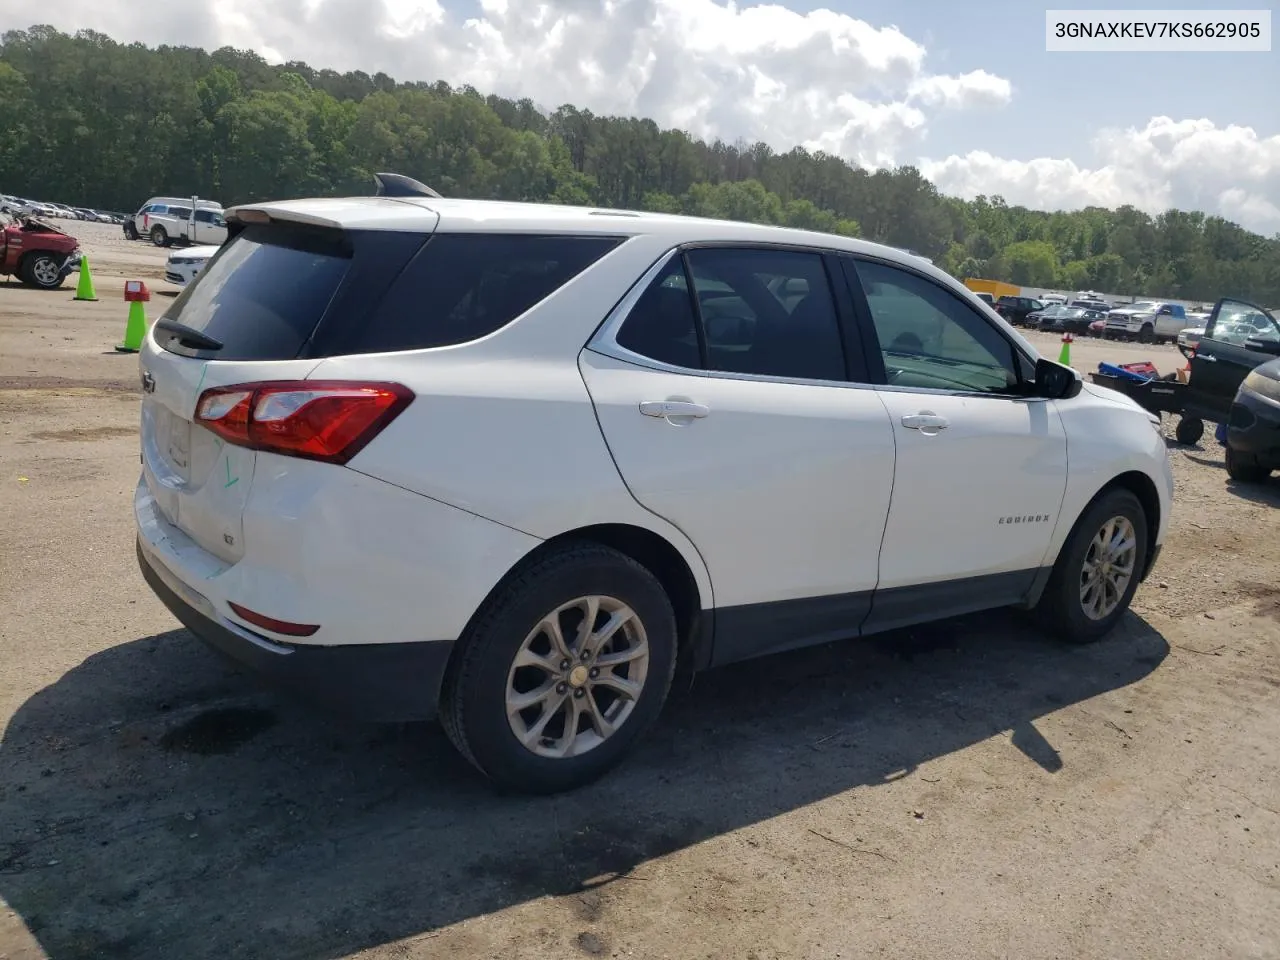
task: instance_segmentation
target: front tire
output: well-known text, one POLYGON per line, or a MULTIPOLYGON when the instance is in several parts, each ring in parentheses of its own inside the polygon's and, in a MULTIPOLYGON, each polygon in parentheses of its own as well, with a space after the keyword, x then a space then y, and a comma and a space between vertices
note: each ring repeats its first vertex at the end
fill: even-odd
POLYGON ((1148 546, 1148 521, 1141 503, 1130 490, 1118 488, 1103 493, 1082 514, 1062 548, 1044 592, 1034 611, 1044 628, 1064 641, 1079 644, 1094 642, 1104 637, 1127 611, 1145 568, 1148 546))
POLYGON ((440 716, 447 735, 463 756, 499 787, 518 792, 544 794, 572 789, 593 781, 621 761, 657 718, 669 691, 676 663, 677 631, 672 604, 654 574, 630 558, 603 545, 585 543, 562 547, 519 572, 487 601, 461 639, 441 695, 440 716))
POLYGON ((135 224, 131 220, 124 223, 124 233, 127 239, 131 241, 136 241, 141 239, 135 224))
POLYGON ((44 290, 53 290, 61 287, 65 278, 61 269, 65 258, 60 259, 48 253, 34 253, 24 258, 21 269, 21 278, 27 285, 44 290))

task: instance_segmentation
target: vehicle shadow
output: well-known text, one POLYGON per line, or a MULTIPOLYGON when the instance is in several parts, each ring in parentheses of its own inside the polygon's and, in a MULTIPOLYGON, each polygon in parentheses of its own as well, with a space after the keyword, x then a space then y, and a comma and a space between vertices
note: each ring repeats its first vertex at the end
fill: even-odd
POLYGON ((1245 483, 1228 479, 1226 487, 1235 496, 1248 501, 1275 507, 1280 506, 1280 475, 1273 475, 1266 480, 1259 482, 1245 483))
POLYGON ((1011 613, 1000 612, 747 662, 684 681, 648 742, 617 772, 575 794, 537 799, 497 795, 457 758, 435 725, 365 728, 331 720, 255 688, 181 629, 97 653, 21 705, 0 742, 0 894, 51 958, 330 958, 409 937, 539 897, 575 894, 626 875, 649 860, 847 791, 909 777, 923 764, 1008 731, 1011 747, 1053 775, 1065 761, 1032 723, 1043 715, 1138 681, 1156 668, 1170 650, 1163 637, 1132 613, 1106 642, 1081 648, 1052 644, 1011 613))

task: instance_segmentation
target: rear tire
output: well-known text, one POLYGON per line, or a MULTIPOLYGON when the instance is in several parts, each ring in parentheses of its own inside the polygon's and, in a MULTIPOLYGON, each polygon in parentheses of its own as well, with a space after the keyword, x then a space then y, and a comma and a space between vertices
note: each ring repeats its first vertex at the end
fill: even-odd
POLYGON ((1254 457, 1233 451, 1228 443, 1225 454, 1225 462, 1228 475, 1233 481, 1244 483, 1263 483, 1269 478, 1271 471, 1262 467, 1254 457))
POLYGON ((516 792, 542 794, 572 789, 593 781, 620 762, 656 719, 669 693, 676 663, 677 631, 673 606, 659 582, 643 565, 610 548, 588 542, 566 546, 534 562, 499 588, 485 603, 460 641, 441 694, 440 715, 446 734, 462 755, 498 786, 516 792), (593 600, 598 606, 594 636, 615 620, 621 623, 608 640, 583 643, 580 627, 593 600), (555 642, 551 622, 558 624, 563 643, 555 642))
POLYGON ((150 237, 153 244, 158 247, 166 247, 170 245, 170 240, 164 227, 157 224, 150 232, 150 237))
POLYGON ((1100 495, 1081 515, 1064 544, 1044 592, 1033 611, 1043 628, 1066 642, 1080 644, 1094 642, 1104 637, 1127 611, 1145 568, 1148 546, 1148 521, 1141 503, 1130 490, 1114 487, 1100 495))

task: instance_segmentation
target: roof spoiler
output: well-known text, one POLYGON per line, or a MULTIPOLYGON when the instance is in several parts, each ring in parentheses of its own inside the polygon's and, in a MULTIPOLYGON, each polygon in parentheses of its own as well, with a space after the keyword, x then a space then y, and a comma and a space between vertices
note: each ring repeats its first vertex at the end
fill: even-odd
POLYGON ((374 179, 377 187, 376 196, 385 197, 419 197, 442 198, 438 192, 416 180, 403 175, 387 172, 374 174, 374 179))

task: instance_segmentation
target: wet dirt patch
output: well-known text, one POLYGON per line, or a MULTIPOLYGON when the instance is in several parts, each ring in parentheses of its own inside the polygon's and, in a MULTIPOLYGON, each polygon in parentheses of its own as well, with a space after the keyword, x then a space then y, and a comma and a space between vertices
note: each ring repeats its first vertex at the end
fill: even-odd
POLYGON ((53 440, 69 442, 103 440, 118 437, 137 435, 137 426, 100 426, 98 427, 80 427, 57 431, 41 431, 30 434, 31 439, 44 440, 53 440))
POLYGON ((166 750, 204 755, 220 755, 230 753, 277 724, 278 718, 273 711, 255 708, 220 708, 203 712, 166 733, 159 743, 166 750))

